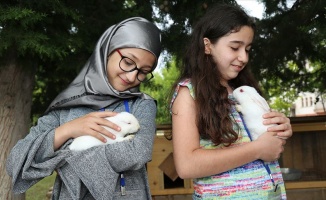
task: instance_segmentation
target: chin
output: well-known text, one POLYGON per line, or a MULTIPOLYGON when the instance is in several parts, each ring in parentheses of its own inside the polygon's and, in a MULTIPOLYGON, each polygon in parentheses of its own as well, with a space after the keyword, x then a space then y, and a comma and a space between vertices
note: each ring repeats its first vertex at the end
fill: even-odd
POLYGON ((237 78, 237 77, 239 74, 240 73, 235 73, 230 76, 230 80, 237 78))

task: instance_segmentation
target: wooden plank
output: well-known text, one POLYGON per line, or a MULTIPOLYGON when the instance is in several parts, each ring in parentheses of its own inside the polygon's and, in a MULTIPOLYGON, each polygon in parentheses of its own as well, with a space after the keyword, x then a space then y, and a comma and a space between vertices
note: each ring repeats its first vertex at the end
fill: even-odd
POLYGON ((151 188, 151 194, 152 196, 163 195, 170 195, 187 194, 192 194, 194 190, 193 189, 189 189, 175 188, 177 189, 173 189, 157 190, 152 190, 151 188))
POLYGON ((292 156, 294 152, 293 148, 295 144, 293 140, 291 138, 287 140, 286 143, 284 147, 284 151, 281 156, 281 158, 279 162, 281 166, 281 167, 294 168, 293 163, 293 158, 292 156))
POLYGON ((154 143, 154 145, 152 155, 152 161, 147 164, 148 176, 151 193, 153 196, 162 195, 169 195, 188 194, 192 194, 193 192, 192 180, 190 179, 184 179, 184 187, 173 188, 165 189, 164 186, 164 174, 160 167, 160 165, 162 169, 162 163, 164 163, 164 160, 168 158, 169 156, 173 151, 172 141, 167 139, 161 134, 161 135, 156 137, 154 143))
POLYGON ((165 188, 162 188, 164 184, 163 181, 162 173, 158 170, 157 169, 152 167, 153 168, 148 168, 148 179, 151 191, 152 190, 161 190, 165 188))
POLYGON ((294 143, 292 139, 288 139, 290 140, 287 140, 284 151, 281 156, 281 158, 279 162, 282 168, 283 167, 290 168, 294 168, 293 163, 293 150, 294 143))
POLYGON ((302 182, 299 181, 295 182, 285 182, 285 186, 287 190, 294 189, 300 189, 317 188, 326 188, 326 181, 304 181, 306 182, 300 181, 302 182))
POLYGON ((185 189, 192 189, 193 187, 193 180, 191 179, 184 179, 184 183, 185 189))
POLYGON ((301 136, 302 139, 301 142, 302 147, 301 152, 302 156, 303 154, 302 160, 303 164, 303 168, 301 169, 308 169, 310 170, 314 168, 314 145, 310 145, 313 144, 314 144, 314 139, 316 136, 316 134, 315 133, 311 134, 312 133, 305 133, 307 134, 295 135, 296 136, 301 136))
POLYGON ((316 133, 318 140, 317 139, 315 143, 312 143, 312 146, 315 146, 316 151, 315 154, 316 160, 317 160, 315 168, 319 173, 325 177, 326 175, 326 153, 325 155, 326 149, 326 135, 321 133, 316 133))
POLYGON ((294 136, 290 138, 293 142, 293 152, 292 159, 294 168, 299 169, 304 169, 304 159, 302 151, 303 151, 302 144, 303 141, 302 136, 298 135, 294 135, 294 136))
POLYGON ((326 121, 322 121, 324 122, 317 122, 305 123, 291 124, 293 132, 295 133, 299 133, 311 131, 326 131, 326 121))

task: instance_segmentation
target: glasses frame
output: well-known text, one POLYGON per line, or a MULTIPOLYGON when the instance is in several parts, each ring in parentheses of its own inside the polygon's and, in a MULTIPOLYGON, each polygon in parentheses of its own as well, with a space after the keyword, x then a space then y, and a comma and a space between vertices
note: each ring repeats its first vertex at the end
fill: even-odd
POLYGON ((145 78, 144 80, 140 80, 138 76, 139 76, 139 73, 141 73, 145 74, 142 70, 138 68, 136 62, 130 58, 123 55, 122 54, 119 49, 116 49, 116 53, 117 51, 120 56, 121 56, 121 60, 119 62, 119 67, 122 71, 127 72, 131 72, 137 70, 137 74, 136 75, 137 80, 141 82, 147 82, 153 78, 154 78, 154 76, 152 72, 147 73, 146 76, 149 74, 150 76, 151 77, 147 79, 145 78), (132 61, 135 65, 135 67, 133 69, 129 70, 124 70, 121 66, 121 61, 126 58, 132 61))

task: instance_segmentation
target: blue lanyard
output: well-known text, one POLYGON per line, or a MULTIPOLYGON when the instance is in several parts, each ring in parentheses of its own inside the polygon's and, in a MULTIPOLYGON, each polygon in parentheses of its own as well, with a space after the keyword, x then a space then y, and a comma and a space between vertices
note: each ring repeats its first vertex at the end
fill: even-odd
MULTIPOLYGON (((124 175, 121 171, 120 176, 120 184, 121 194, 122 196, 126 195, 125 186, 125 180, 124 175)), ((129 107, 128 100, 124 100, 124 104, 126 112, 130 112, 129 107)), ((105 111, 105 108, 101 108, 100 111, 105 111)))
POLYGON ((129 107, 128 100, 124 100, 124 104, 126 112, 130 113, 128 112, 130 112, 129 107))
MULTIPOLYGON (((274 192, 275 191, 276 191, 278 186, 278 185, 279 184, 275 185, 275 181, 274 180, 270 169, 267 163, 266 165, 263 160, 260 160, 263 165, 265 168, 270 177, 270 179, 272 183, 275 188, 274 192)), ((252 141, 252 138, 250 132, 247 127, 245 122, 241 113, 239 113, 241 119, 243 123, 245 129, 249 137, 250 141, 252 141)))
MULTIPOLYGON (((121 171, 120 176, 120 184, 121 194, 122 196, 126 195, 125 186, 125 180, 124 175, 121 171)), ((124 104, 126 112, 130 113, 128 112, 130 112, 129 107, 128 100, 124 100, 124 104)))

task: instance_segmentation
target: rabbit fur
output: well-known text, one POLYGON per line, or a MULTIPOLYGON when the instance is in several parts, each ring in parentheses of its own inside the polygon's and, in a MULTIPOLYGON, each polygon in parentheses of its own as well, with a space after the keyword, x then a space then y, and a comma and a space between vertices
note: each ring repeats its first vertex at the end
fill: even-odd
POLYGON ((266 100, 257 92, 255 88, 248 86, 240 86, 233 91, 233 95, 236 100, 238 103, 236 106, 236 111, 241 112, 245 123, 250 133, 251 137, 252 140, 256 140, 260 135, 267 131, 267 127, 274 126, 274 124, 268 125, 264 125, 263 122, 263 114, 270 112, 270 108, 266 100))
POLYGON ((92 136, 88 135, 81 136, 74 139, 72 143, 70 144, 69 149, 73 151, 81 151, 96 146, 110 144, 127 140, 131 140, 134 136, 135 135, 130 135, 126 136, 127 134, 136 133, 140 128, 139 122, 138 121, 135 117, 135 116, 127 112, 121 112, 114 116, 105 118, 106 119, 118 125, 121 129, 119 132, 112 129, 108 127, 102 126, 116 136, 116 139, 114 140, 104 135, 103 135, 107 140, 107 142, 105 143, 92 136))

